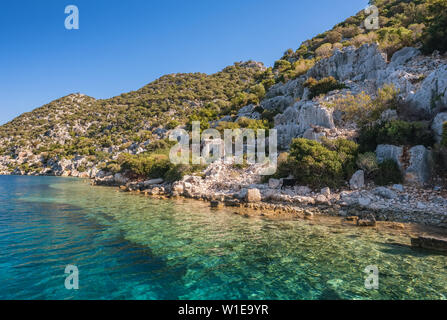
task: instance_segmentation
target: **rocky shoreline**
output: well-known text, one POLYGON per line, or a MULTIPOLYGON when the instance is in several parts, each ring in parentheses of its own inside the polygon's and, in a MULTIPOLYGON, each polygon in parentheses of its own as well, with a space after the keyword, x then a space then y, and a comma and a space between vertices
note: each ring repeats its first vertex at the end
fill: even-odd
POLYGON ((168 183, 159 178, 145 181, 131 181, 122 176, 110 176, 91 180, 94 185, 118 186, 120 190, 162 198, 181 197, 199 200, 208 201, 212 207, 232 207, 253 210, 266 215, 275 215, 282 214, 310 219, 316 215, 334 216, 357 221, 359 225, 368 226, 374 226, 377 221, 383 221, 403 223, 413 223, 447 229, 447 195, 446 191, 399 185, 388 187, 377 187, 370 185, 365 185, 360 188, 347 188, 343 190, 332 190, 325 188, 317 192, 305 186, 282 187, 282 179, 272 179, 267 183, 261 183, 257 172, 262 169, 262 165, 254 165, 246 169, 236 169, 231 166, 220 162, 212 164, 203 172, 203 176, 186 176, 180 181, 173 183, 168 183))

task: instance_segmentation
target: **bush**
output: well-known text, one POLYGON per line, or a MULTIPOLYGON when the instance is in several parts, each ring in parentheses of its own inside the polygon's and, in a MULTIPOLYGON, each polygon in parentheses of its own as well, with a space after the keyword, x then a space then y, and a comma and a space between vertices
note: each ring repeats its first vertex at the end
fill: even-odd
POLYGON ((141 178, 163 178, 166 173, 171 169, 172 165, 169 159, 166 155, 147 155, 143 154, 139 155, 121 154, 118 159, 118 163, 121 167, 122 170, 126 170, 132 175, 141 178))
POLYGON ((174 129, 180 125, 180 122, 176 120, 172 120, 168 122, 166 126, 167 129, 170 130, 174 129))
POLYGON ((359 169, 363 170, 367 176, 371 175, 379 169, 379 166, 377 161, 376 154, 373 152, 366 152, 368 153, 360 154, 358 157, 356 163, 359 169))
POLYGON ((165 181, 169 182, 173 182, 181 180, 185 175, 190 175, 194 173, 196 173, 204 169, 204 166, 198 165, 197 165, 178 164, 173 166, 165 173, 164 177, 165 181))
POLYGON ((374 151, 379 144, 404 145, 408 146, 423 145, 428 147, 433 145, 435 141, 434 140, 433 134, 427 122, 408 122, 400 120, 394 120, 388 122, 371 125, 366 125, 361 128, 359 138, 359 142, 362 152, 369 151, 374 151))
POLYGON ((269 123, 267 120, 262 120, 250 119, 245 117, 241 117, 237 122, 240 128, 243 128, 255 130, 262 129, 267 130, 270 128, 269 123))
POLYGON ((311 99, 322 94, 325 94, 331 91, 336 90, 348 88, 342 83, 339 83, 335 78, 331 76, 332 77, 327 77, 320 80, 317 80, 311 77, 303 83, 304 87, 305 87, 309 88, 310 92, 309 98, 311 99))
POLYGON ((393 160, 386 160, 379 164, 379 168, 376 172, 374 179, 375 184, 383 186, 393 184, 398 184, 403 182, 403 176, 401 171, 397 163, 393 160))
POLYGON ((444 0, 430 0, 428 10, 430 15, 427 19, 427 26, 424 32, 423 51, 426 53, 430 53, 436 50, 443 52, 447 52, 447 2, 444 0))
POLYGON ((344 174, 344 178, 350 178, 355 172, 357 168, 356 163, 356 158, 357 160, 359 146, 353 141, 341 138, 335 139, 331 139, 323 138, 322 141, 323 146, 324 146, 330 150, 336 152, 340 160, 342 161, 344 174))
POLYGON ((342 34, 340 32, 333 30, 334 31, 329 31, 326 36, 326 41, 332 44, 339 42, 342 40, 342 34))
POLYGON ((325 43, 318 48, 317 48, 315 52, 318 58, 319 57, 326 58, 331 56, 332 52, 333 52, 332 45, 331 43, 325 43))
POLYGON ((336 151, 331 151, 318 142, 305 139, 299 138, 293 140, 291 145, 289 159, 287 167, 289 167, 293 176, 302 183, 315 187, 323 187, 327 186, 332 187, 337 187, 342 183, 344 174, 343 167, 343 162, 338 155, 336 151))

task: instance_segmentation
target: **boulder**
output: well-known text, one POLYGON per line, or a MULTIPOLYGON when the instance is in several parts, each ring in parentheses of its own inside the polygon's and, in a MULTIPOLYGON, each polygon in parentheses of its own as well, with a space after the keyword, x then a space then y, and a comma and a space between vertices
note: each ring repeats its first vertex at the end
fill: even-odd
POLYGON ((445 112, 437 114, 433 121, 432 126, 433 127, 431 127, 434 133, 435 137, 437 143, 440 143, 442 139, 443 130, 443 126, 446 121, 447 123, 447 112, 445 112))
POLYGON ((175 182, 172 186, 172 192, 174 196, 176 196, 180 195, 184 193, 184 186, 182 182, 175 182))
POLYGON ((331 191, 330 188, 326 187, 322 189, 321 189, 320 193, 326 197, 328 197, 331 195, 331 191))
POLYGON ((363 188, 365 184, 364 177, 364 171, 362 170, 357 170, 359 171, 355 172, 349 182, 350 184, 350 188, 353 190, 357 190, 363 188))
POLYGON ((129 179, 128 179, 123 175, 120 173, 116 173, 114 176, 114 181, 119 184, 123 185, 127 183, 129 179))
POLYGON ((212 208, 216 208, 220 207, 220 202, 215 200, 211 200, 213 201, 210 201, 210 205, 212 208))
POLYGON ((157 178, 159 179, 153 179, 145 181, 144 182, 143 184, 145 187, 158 184, 161 184, 165 181, 161 178, 157 178))
POLYGON ((328 204, 328 198, 325 196, 321 194, 319 194, 315 199, 316 203, 319 204, 328 204))
POLYGON ((398 197, 397 193, 385 187, 378 187, 373 190, 373 192, 374 194, 383 198, 388 199, 394 199, 398 197))
POLYGON ((410 163, 408 167, 405 172, 405 182, 409 184, 417 184, 422 185, 426 183, 430 179, 432 171, 432 152, 428 150, 423 146, 415 146, 409 150, 410 156, 410 163))
POLYGON ((370 214, 367 217, 360 219, 357 220, 357 226, 364 227, 374 227, 376 224, 376 220, 374 216, 370 214))
POLYGON ((259 189, 253 188, 255 189, 248 189, 245 198, 246 202, 252 203, 253 202, 260 202, 262 198, 259 189))
POLYGON ((273 178, 269 179, 269 188, 274 189, 276 189, 280 187, 281 183, 282 182, 278 179, 274 179, 273 178))
POLYGON ((238 194, 235 196, 239 199, 241 199, 241 200, 246 198, 248 193, 248 192, 247 188, 242 188, 238 194))
POLYGON ((394 160, 398 165, 401 169, 403 169, 403 165, 401 160, 403 155, 403 148, 401 147, 390 145, 378 145, 376 149, 376 154, 377 160, 380 164, 386 160, 394 160))

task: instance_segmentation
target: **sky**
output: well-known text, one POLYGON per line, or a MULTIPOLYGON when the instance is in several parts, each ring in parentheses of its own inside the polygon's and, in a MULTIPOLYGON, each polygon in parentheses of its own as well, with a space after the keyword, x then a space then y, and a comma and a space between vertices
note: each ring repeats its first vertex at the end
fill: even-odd
POLYGON ((329 29, 367 6, 368 0, 182 0, 39 0, 12 0, 0 3, 0 126, 22 113, 27 112, 68 94, 80 92, 98 99, 108 98, 140 88, 165 74, 185 72, 200 72, 212 74, 237 61, 256 60, 271 66, 289 48, 297 49, 301 42, 329 29), (79 30, 69 30, 65 29, 65 8, 69 5, 76 5, 79 10, 79 30))

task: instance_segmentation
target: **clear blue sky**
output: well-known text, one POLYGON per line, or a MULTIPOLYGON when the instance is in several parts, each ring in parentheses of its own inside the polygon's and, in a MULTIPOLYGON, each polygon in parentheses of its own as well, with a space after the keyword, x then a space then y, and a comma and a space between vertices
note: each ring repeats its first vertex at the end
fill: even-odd
POLYGON ((302 41, 324 31, 367 6, 367 0, 195 0, 129 0, 125 1, 109 0, 11 0, 2 2, 0 8, 0 124, 10 121, 16 116, 73 92, 79 92, 98 98, 107 98, 140 88, 164 74, 180 72, 195 72, 214 73, 237 61, 253 59, 271 66, 287 48, 296 49, 302 41), (71 4, 78 6, 80 13, 80 29, 68 31, 64 26, 65 17, 64 8, 71 4))

